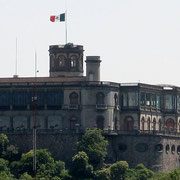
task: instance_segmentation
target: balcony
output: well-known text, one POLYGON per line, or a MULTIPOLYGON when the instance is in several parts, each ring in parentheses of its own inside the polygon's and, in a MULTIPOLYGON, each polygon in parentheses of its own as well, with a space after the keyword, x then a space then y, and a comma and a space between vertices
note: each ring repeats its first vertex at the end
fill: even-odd
POLYGON ((105 104, 96 104, 96 109, 99 110, 106 110, 107 109, 107 105, 105 104))
POLYGON ((68 109, 71 110, 75 110, 79 109, 79 105, 77 104, 69 104, 68 109))

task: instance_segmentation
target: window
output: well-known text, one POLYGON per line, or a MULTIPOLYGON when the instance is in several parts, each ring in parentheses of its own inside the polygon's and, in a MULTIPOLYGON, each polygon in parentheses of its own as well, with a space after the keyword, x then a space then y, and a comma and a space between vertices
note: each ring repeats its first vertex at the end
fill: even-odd
POLYGON ((89 73, 89 81, 94 81, 94 74, 93 73, 89 73))
POLYGON ((65 57, 62 55, 58 57, 59 63, 59 67, 64 67, 65 65, 65 57))
POLYGON ((124 107, 128 106, 129 107, 133 107, 138 106, 138 93, 136 92, 129 92, 127 93, 123 93, 123 105, 124 107))
POLYGON ((73 117, 70 118, 70 128, 71 130, 75 130, 77 122, 77 118, 73 116, 73 117))
POLYGON ((148 118, 147 124, 147 128, 150 132, 150 127, 151 121, 150 123, 150 118, 148 118))
POLYGON ((75 68, 77 65, 77 57, 75 56, 71 56, 70 60, 71 64, 71 68, 75 68))
POLYGON ((160 152, 164 151, 163 150, 163 145, 162 144, 159 144, 155 145, 155 151, 160 152))
POLYGON ((157 95, 156 98, 156 108, 160 109, 161 103, 160 101, 161 99, 159 95, 157 95))
POLYGON ((154 107, 156 107, 156 95, 154 94, 152 94, 151 102, 151 106, 154 107))
POLYGON ((165 95, 164 98, 164 108, 167 110, 173 110, 174 108, 174 96, 172 95, 165 95))
POLYGON ((104 127, 104 117, 102 116, 98 116, 96 122, 96 123, 98 129, 102 129, 103 131, 104 127))
POLYGON ((175 152, 175 145, 172 145, 171 149, 171 153, 174 154, 175 152))
POLYGON ((145 106, 145 93, 143 92, 141 92, 140 99, 140 104, 141 106, 145 106))
POLYGON ((132 131, 133 130, 134 122, 133 118, 131 117, 126 117, 124 123, 126 132, 127 131, 132 131))
POLYGON ((166 153, 168 153, 170 148, 168 143, 166 146, 166 153))
POLYGON ((143 132, 144 131, 144 127, 145 121, 143 116, 141 121, 142 127, 143 132))
POLYGON ((154 117, 153 122, 153 130, 156 130, 156 119, 154 117))
POLYGON ((159 131, 163 130, 162 129, 162 123, 160 118, 159 120, 159 131))
POLYGON ((72 92, 74 93, 71 93, 69 97, 70 99, 70 104, 78 104, 78 94, 76 92, 72 92))
POLYGON ((178 95, 177 98, 177 110, 180 110, 180 95, 178 95))
POLYGON ((101 105, 104 104, 104 99, 105 97, 103 93, 101 92, 100 92, 96 94, 96 103, 97 105, 101 105))
POLYGON ((150 106, 150 99, 151 101, 150 97, 150 93, 147 93, 146 96, 146 106, 150 106))
POLYGON ((180 145, 178 145, 177 148, 177 154, 180 154, 180 145))
POLYGON ((173 119, 168 119, 166 122, 166 126, 167 130, 171 131, 175 130, 174 129, 175 124, 173 119))

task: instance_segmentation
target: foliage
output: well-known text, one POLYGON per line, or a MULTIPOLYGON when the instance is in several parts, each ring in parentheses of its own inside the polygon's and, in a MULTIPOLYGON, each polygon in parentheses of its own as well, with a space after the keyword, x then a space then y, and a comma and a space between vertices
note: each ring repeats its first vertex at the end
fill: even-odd
POLYGON ((125 161, 119 161, 115 163, 110 167, 110 173, 111 179, 115 180, 124 179, 125 179, 125 174, 129 167, 128 163, 125 161))
POLYGON ((86 153, 84 152, 77 152, 79 153, 75 155, 72 159, 72 165, 71 172, 72 176, 76 178, 76 179, 85 178, 91 178, 93 174, 93 168, 90 164, 89 166, 88 159, 89 159, 86 153))
POLYGON ((110 172, 109 168, 103 168, 105 169, 97 170, 95 173, 95 180, 110 180, 110 172))
POLYGON ((0 134, 0 154, 2 157, 2 154, 6 149, 9 142, 8 137, 4 134, 0 134))
POLYGON ((26 172, 20 176, 19 180, 33 180, 33 178, 26 172))
POLYGON ((103 135, 102 137, 102 131, 98 129, 95 129, 91 130, 87 130, 85 134, 83 136, 81 140, 77 143, 78 149, 80 151, 85 151, 89 158, 89 163, 93 165, 96 169, 98 165, 101 167, 107 154, 107 149, 108 143, 107 139, 106 141, 103 135))
POLYGON ((11 162, 14 161, 16 161, 20 159, 20 154, 18 150, 18 148, 13 145, 9 145, 6 147, 6 151, 3 152, 2 155, 3 158, 6 159, 11 162))
POLYGON ((6 160, 2 158, 0 158, 0 171, 9 172, 8 163, 10 163, 6 160))
POLYGON ((63 171, 65 172, 62 172, 60 176, 61 180, 71 180, 72 178, 72 177, 67 171, 63 171))
POLYGON ((146 180, 152 177, 154 173, 153 174, 153 170, 152 172, 151 170, 146 168, 143 164, 138 164, 136 167, 138 179, 141 180, 146 180))

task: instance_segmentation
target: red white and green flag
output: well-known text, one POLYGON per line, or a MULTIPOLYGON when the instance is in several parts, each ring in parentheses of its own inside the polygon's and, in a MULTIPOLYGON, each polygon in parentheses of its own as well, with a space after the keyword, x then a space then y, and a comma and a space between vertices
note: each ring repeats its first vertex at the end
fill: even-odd
POLYGON ((50 21, 53 22, 64 22, 65 20, 65 13, 62 13, 64 14, 50 16, 50 21))

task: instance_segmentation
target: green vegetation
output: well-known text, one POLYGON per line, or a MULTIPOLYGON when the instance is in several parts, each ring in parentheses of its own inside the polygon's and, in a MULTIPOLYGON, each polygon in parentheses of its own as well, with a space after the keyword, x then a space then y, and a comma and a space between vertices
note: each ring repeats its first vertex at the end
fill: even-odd
MULTIPOLYGON (((50 152, 46 149, 41 149, 37 150, 37 171, 36 180, 180 180, 180 169, 176 169, 169 172, 163 173, 155 173, 148 169, 142 164, 138 164, 134 169, 129 167, 128 163, 125 161, 118 161, 113 164, 105 164, 105 159, 107 155, 107 149, 108 143, 102 135, 101 130, 95 129, 93 130, 87 130, 80 140, 77 145, 79 152, 72 157, 72 161, 71 166, 68 171, 65 168, 65 163, 61 161, 57 161, 52 157, 50 152)), ((3 134, 0 134, 0 180, 33 180, 33 173, 32 169, 33 157, 33 152, 32 150, 24 154, 20 154, 17 147, 10 145, 7 136, 3 134)))

